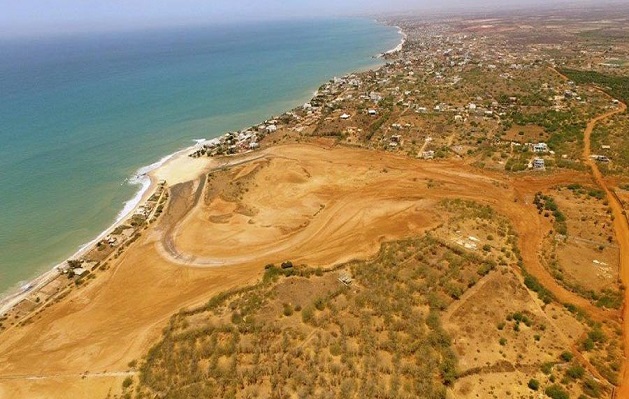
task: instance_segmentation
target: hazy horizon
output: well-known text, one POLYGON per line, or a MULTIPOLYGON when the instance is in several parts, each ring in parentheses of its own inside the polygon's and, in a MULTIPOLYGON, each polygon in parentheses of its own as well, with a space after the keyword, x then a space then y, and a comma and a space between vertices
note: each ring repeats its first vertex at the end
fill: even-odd
POLYGON ((25 0, 18 2, 11 0, 0 0, 3 11, 0 15, 0 38, 27 37, 79 33, 139 30, 190 25, 202 25, 254 21, 267 21, 298 18, 345 17, 408 14, 423 12, 448 11, 464 12, 468 11, 518 9, 529 7, 553 8, 561 5, 594 6, 623 3, 619 0, 556 0, 550 3, 546 0, 529 0, 506 2, 497 0, 443 0, 437 5, 427 0, 348 0, 341 2, 330 0, 304 0, 299 2, 286 0, 270 0, 263 3, 250 0, 216 0, 210 3, 202 0, 137 0, 130 2, 118 0, 85 2, 80 0, 54 0, 46 3, 36 0, 25 0))

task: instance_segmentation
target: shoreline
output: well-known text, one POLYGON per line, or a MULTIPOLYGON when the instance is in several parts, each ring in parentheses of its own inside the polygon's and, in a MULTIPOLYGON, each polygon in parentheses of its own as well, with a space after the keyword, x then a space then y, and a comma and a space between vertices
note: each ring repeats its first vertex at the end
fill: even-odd
MULTIPOLYGON (((170 184, 171 182, 163 178, 166 170, 171 166, 183 158, 199 161, 199 159, 190 158, 189 155, 203 143, 221 138, 230 133, 224 133, 212 139, 196 139, 194 144, 174 152, 151 164, 140 167, 126 182, 128 184, 141 186, 131 199, 124 202, 122 209, 118 213, 113 223, 94 238, 86 243, 80 246, 78 250, 46 271, 42 272, 26 282, 18 282, 15 286, 0 294, 0 317, 10 311, 32 293, 40 290, 61 275, 60 268, 70 260, 79 258, 87 254, 96 244, 129 219, 139 207, 146 203, 156 189, 160 180, 165 180, 170 184)), ((400 43, 393 48, 377 55, 372 57, 381 61, 386 55, 392 55, 401 51, 407 40, 407 34, 398 26, 393 26, 401 37, 400 43)), ((372 71, 376 71, 386 65, 380 61, 378 65, 367 66, 345 74, 361 73, 372 71)), ((202 169, 206 169, 214 158, 207 157, 207 166, 202 166, 202 169)), ((374 21, 378 24, 386 25, 386 23, 379 21, 374 21)), ((312 100, 317 93, 317 89, 310 98, 312 100)))
POLYGON ((114 222, 95 237, 86 243, 81 245, 78 250, 50 268, 24 283, 22 282, 0 294, 0 317, 8 312, 32 293, 42 289, 60 275, 60 267, 64 265, 70 260, 80 258, 85 255, 100 241, 120 226, 124 224, 134 212, 148 200, 157 187, 159 179, 155 176, 159 169, 163 168, 173 161, 185 155, 197 145, 192 145, 165 156, 156 162, 139 168, 134 175, 127 179, 127 184, 142 185, 130 200, 124 202, 123 207, 116 216, 114 222))
POLYGON ((401 51, 402 51, 403 48, 408 38, 408 36, 403 30, 400 26, 393 26, 398 29, 398 33, 401 37, 402 38, 400 43, 395 47, 394 48, 383 53, 382 56, 383 57, 387 55, 392 55, 401 51))

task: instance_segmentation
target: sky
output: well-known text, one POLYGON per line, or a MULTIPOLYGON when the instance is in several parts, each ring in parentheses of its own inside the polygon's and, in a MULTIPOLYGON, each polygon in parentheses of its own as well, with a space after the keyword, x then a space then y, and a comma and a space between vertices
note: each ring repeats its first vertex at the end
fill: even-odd
POLYGON ((131 30, 191 24, 217 24, 235 21, 243 21, 332 16, 371 15, 385 13, 397 13, 427 9, 438 7, 461 10, 480 7, 503 8, 512 5, 539 4, 575 2, 599 4, 605 0, 397 0, 0 0, 0 37, 29 36, 37 36, 77 32, 131 30))

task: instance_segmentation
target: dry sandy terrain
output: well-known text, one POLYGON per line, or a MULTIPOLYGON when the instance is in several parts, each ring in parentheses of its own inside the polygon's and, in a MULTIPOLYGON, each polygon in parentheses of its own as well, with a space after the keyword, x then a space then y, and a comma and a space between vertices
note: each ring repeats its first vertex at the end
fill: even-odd
POLYGON ((519 235, 519 243, 527 269, 539 278, 560 300, 574 303, 586 309, 595 320, 614 316, 614 312, 601 310, 559 286, 539 263, 538 252, 543 238, 539 232, 549 230, 549 222, 539 215, 531 202, 535 192, 565 182, 588 182, 587 175, 565 172, 542 176, 526 176, 513 180, 503 174, 491 174, 454 162, 426 162, 384 153, 338 147, 330 149, 306 145, 290 145, 270 148, 231 170, 233 182, 243 181, 240 194, 199 200, 206 178, 173 188, 170 205, 161 219, 122 255, 106 273, 44 312, 30 324, 7 332, 0 343, 0 398, 80 398, 89 388, 95 394, 118 391, 129 361, 140 358, 158 337, 167 319, 181 308, 206 301, 216 293, 238 285, 252 283, 260 277, 265 263, 288 259, 313 266, 329 265, 346 260, 374 256, 382 241, 417 235, 442 222, 434 206, 441 198, 467 198, 490 205, 510 220, 519 235))

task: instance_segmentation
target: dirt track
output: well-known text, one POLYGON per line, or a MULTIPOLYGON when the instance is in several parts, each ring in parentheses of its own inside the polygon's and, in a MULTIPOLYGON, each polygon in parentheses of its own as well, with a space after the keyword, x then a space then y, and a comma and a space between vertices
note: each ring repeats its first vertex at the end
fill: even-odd
MULTIPOLYGON (((67 378, 42 382, 5 378, 23 375, 53 376, 127 371, 127 362, 141 357, 158 337, 167 319, 181 308, 204 302, 218 292, 258 280, 264 264, 290 259, 296 262, 323 266, 374 255, 382 241, 416 235, 443 222, 434 205, 443 198, 464 198, 488 204, 510 219, 519 236, 519 243, 526 268, 554 293, 560 301, 573 303, 587 310, 594 319, 614 318, 616 312, 604 311, 558 285, 539 261, 539 250, 545 233, 551 229, 549 221, 538 214, 531 202, 535 192, 560 184, 589 181, 589 176, 568 170, 547 175, 526 175, 516 180, 503 174, 480 171, 458 162, 426 162, 386 153, 338 147, 330 150, 307 145, 272 147, 263 153, 267 166, 257 171, 238 203, 218 199, 210 204, 194 200, 194 186, 190 184, 171 194, 171 203, 157 225, 145 232, 105 274, 50 308, 31 324, 4 335, 0 347, 0 397, 80 397, 86 385, 69 383, 67 378), (165 255, 162 237, 170 230, 174 253, 184 256, 184 262, 165 255), (219 259, 225 266, 199 267, 198 260, 219 259), (256 207, 256 213, 245 214, 238 209, 244 206, 256 207), (183 262, 198 267, 180 267, 183 262)), ((111 377, 110 386, 120 386, 119 377, 111 377)), ((246 173, 244 162, 234 173, 246 173)), ((98 383, 107 386, 107 377, 101 377, 98 383)))
MULTIPOLYGON (((595 118, 590 121, 587 126, 584 135, 584 149, 583 158, 592 170, 594 179, 599 186, 604 190, 614 217, 613 225, 615 234, 620 248, 620 258, 619 273, 622 284, 627 288, 629 281, 629 228, 622 204, 619 202, 617 197, 613 195, 598 167, 595 160, 590 158, 591 152, 591 135, 594 128, 598 122, 618 113, 625 112, 627 107, 623 102, 618 108, 595 118)), ((625 290, 625 297, 622 311, 623 329, 623 335, 625 359, 623 365, 620 379, 621 383, 616 393, 616 397, 621 398, 625 398, 629 397, 629 379, 627 363, 627 359, 629 359, 629 306, 629 290, 625 290)))

